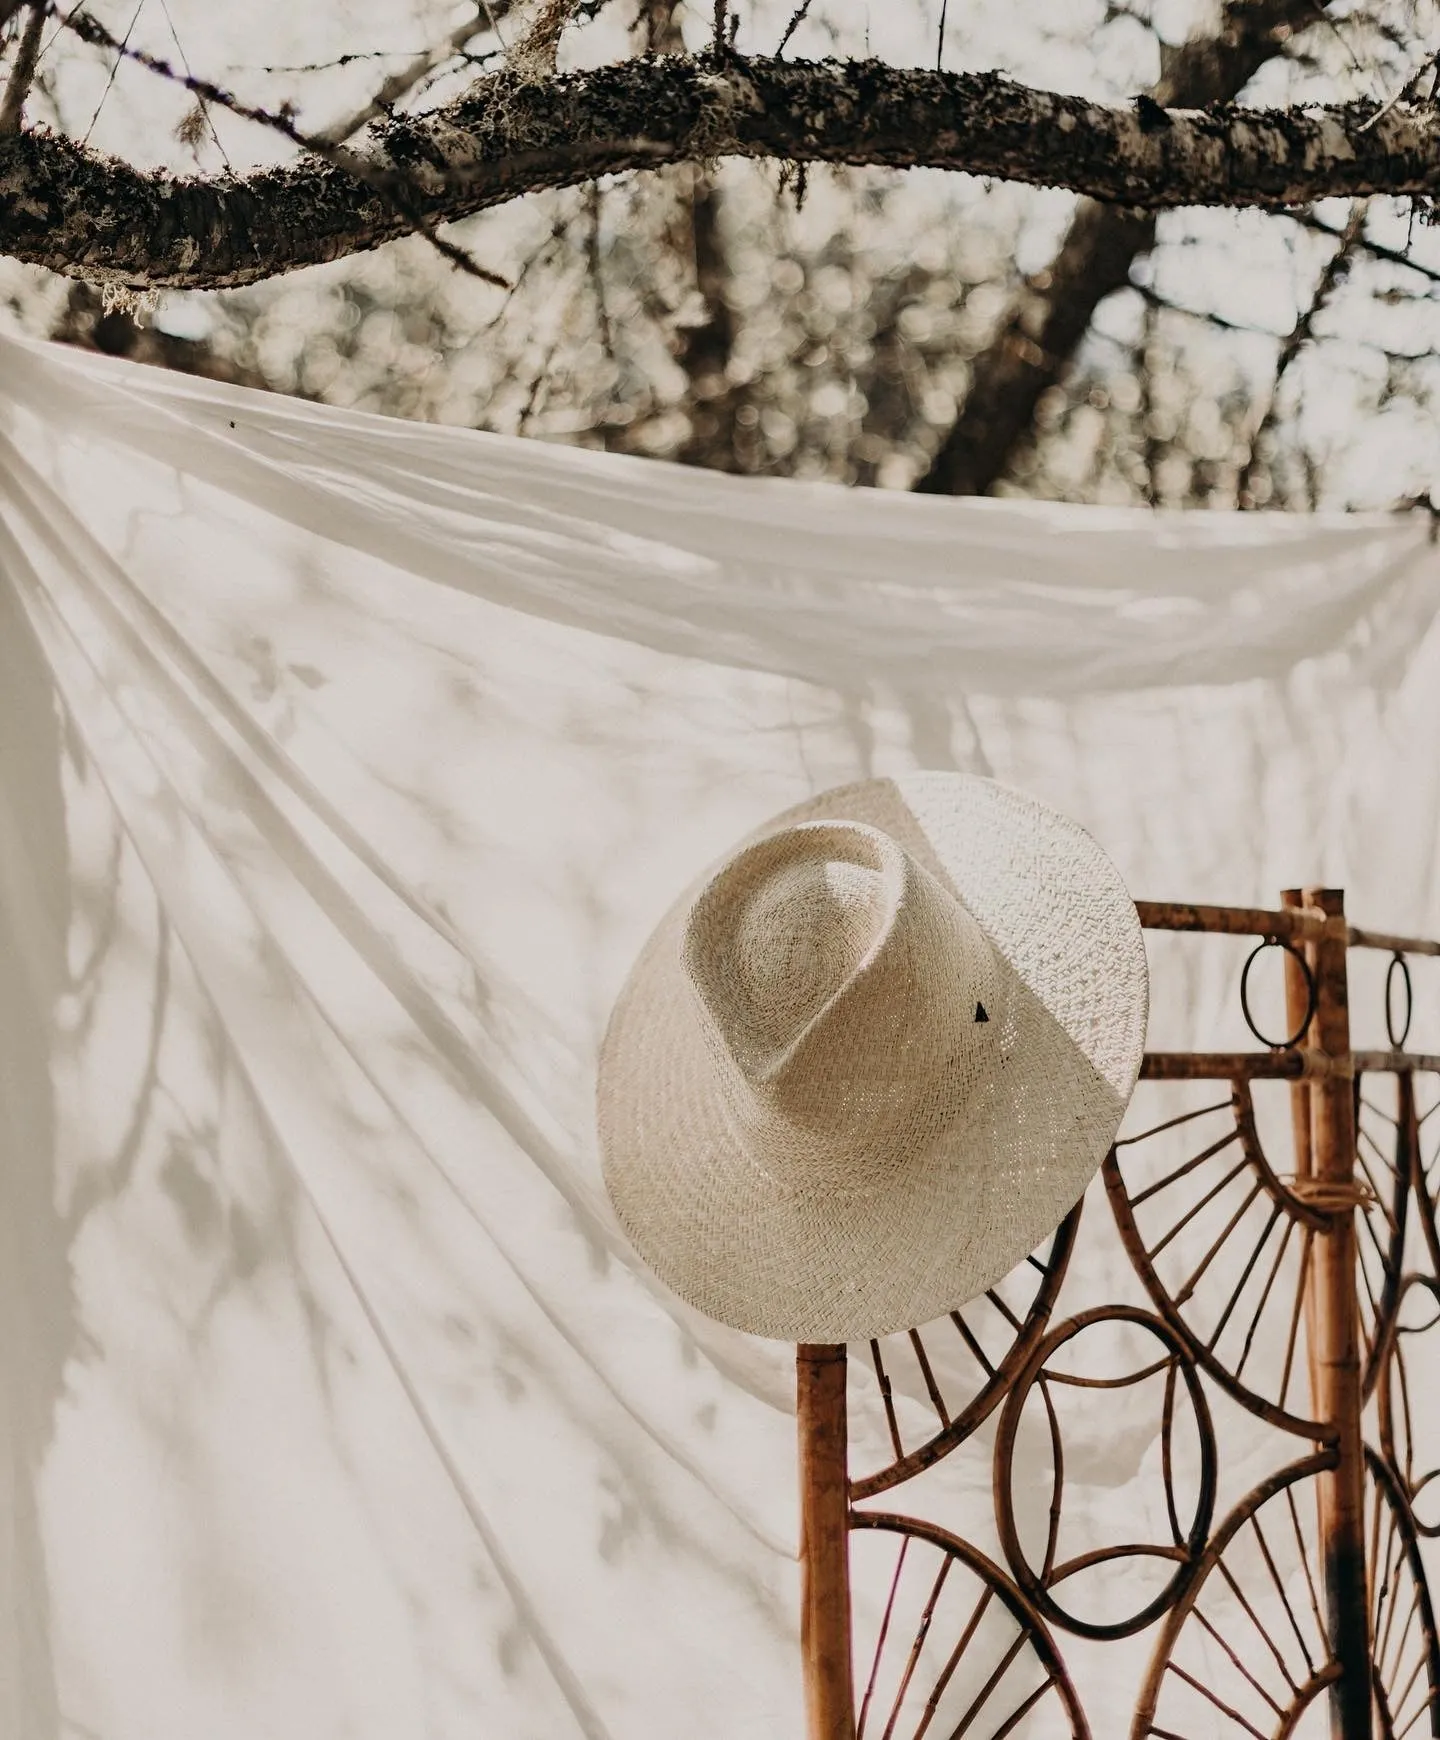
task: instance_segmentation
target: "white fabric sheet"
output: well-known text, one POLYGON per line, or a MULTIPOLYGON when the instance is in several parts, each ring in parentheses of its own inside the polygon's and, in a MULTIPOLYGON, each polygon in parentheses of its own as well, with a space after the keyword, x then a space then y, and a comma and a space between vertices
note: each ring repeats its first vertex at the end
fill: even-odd
MULTIPOLYGON (((1424 520, 1152 514, 924 499, 757 481, 344 413, 6 339, 0 367, 0 1730, 21 1740, 788 1740, 800 1731, 790 1353, 697 1320, 636 1271, 600 1193, 591 1111, 596 1043, 625 969, 659 913, 700 869, 766 816, 834 782, 914 767, 963 767, 1025 787, 1090 827, 1141 897, 1264 903, 1295 882, 1344 884, 1354 916, 1387 928, 1439 932, 1440 560, 1424 520)), ((1152 1045, 1236 1043, 1235 955, 1157 950, 1152 1045)), ((988 1513, 989 1466, 980 1448, 943 1466, 964 1515, 988 1513)), ((1235 1420, 1235 1469, 1266 1467, 1260 1426, 1235 1420)), ((877 1462, 883 1427, 858 1391, 856 1453, 877 1462)), ((1127 1472, 1117 1464, 1095 1493, 1123 1508, 1127 1472)))

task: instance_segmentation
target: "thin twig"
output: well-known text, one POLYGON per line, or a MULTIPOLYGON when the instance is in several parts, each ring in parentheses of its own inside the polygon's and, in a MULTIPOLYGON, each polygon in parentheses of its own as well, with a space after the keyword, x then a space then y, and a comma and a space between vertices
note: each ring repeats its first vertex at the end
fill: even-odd
POLYGON ((474 16, 453 30, 439 43, 417 55, 384 81, 371 99, 350 115, 327 130, 324 136, 330 143, 338 145, 351 138, 373 121, 388 116, 395 104, 411 91, 429 72, 459 51, 475 36, 488 27, 482 10, 478 5, 474 16))
POLYGON ((384 59, 415 58, 425 50, 388 49, 347 52, 328 60, 303 63, 281 63, 269 64, 229 63, 229 70, 274 75, 310 74, 341 69, 362 61, 384 59))
POLYGON ((494 314, 474 333, 472 342, 481 338, 497 327, 522 289, 531 271, 547 264, 553 255, 561 249, 561 244, 568 240, 568 221, 563 217, 556 220, 547 239, 524 260, 494 314))
POLYGON ((1355 49, 1342 33, 1336 20, 1326 9, 1325 0, 1310 0, 1311 8, 1319 21, 1327 27, 1342 50, 1349 58, 1354 71, 1357 75, 1370 76, 1355 49))
POLYGON ((39 56, 42 32, 47 9, 36 0, 22 36, 15 63, 0 106, 0 136, 19 133, 24 104, 34 77, 39 56))
MULTIPOLYGON (((197 98, 197 104, 227 171, 233 168, 223 145, 208 106, 203 100, 197 98)), ((167 0, 161 0, 161 7, 178 54, 187 74, 194 75, 178 33, 167 0)))
POLYGON ((418 100, 426 96, 435 85, 461 68, 470 70, 475 77, 494 70, 496 63, 505 60, 505 51, 498 46, 485 52, 458 51, 447 60, 431 68, 414 87, 411 95, 416 101, 412 108, 418 106, 418 100))
MULTIPOLYGON (((122 62, 121 55, 117 54, 90 121, 80 142, 82 148, 87 145, 117 77, 122 62)), ((137 0, 122 42, 122 50, 127 47, 146 0, 137 0)))
POLYGON ((603 351, 608 360, 616 361, 613 329, 608 306, 603 276, 601 246, 601 191, 598 183, 591 182, 588 189, 588 211, 587 252, 603 351))
MULTIPOLYGON (((1433 282, 1440 283, 1440 270, 1417 261, 1406 252, 1388 247, 1369 238, 1363 238, 1355 244, 1356 250, 1376 259, 1408 269, 1433 282)), ((1313 216, 1307 215, 1294 218, 1300 225, 1316 233, 1338 240, 1343 239, 1344 229, 1336 229, 1313 216)))
MULTIPOLYGON (((1427 72, 1435 72, 1440 69, 1440 55, 1432 55, 1402 83, 1393 96, 1367 120, 1358 127, 1359 132, 1367 132, 1394 109, 1412 90, 1427 72)), ((1435 93, 1432 87, 1431 101, 1435 93)))
POLYGON ((1281 340, 1285 335, 1263 326, 1233 320, 1214 311, 1190 307, 1164 297, 1151 286, 1132 281, 1130 286, 1150 310, 1175 314, 1225 331, 1260 336, 1276 341, 1281 340))
POLYGON ((1347 274, 1360 240, 1368 209, 1368 201, 1357 201, 1336 248, 1323 269, 1309 304, 1281 345, 1277 360, 1274 381, 1266 409, 1250 440, 1248 456, 1237 481, 1237 505, 1243 508, 1254 506, 1253 489, 1258 478, 1260 443, 1277 421, 1280 387, 1289 368, 1312 335, 1315 320, 1328 304, 1347 274))
POLYGON ((808 15, 813 0, 800 0, 785 29, 776 51, 777 58, 782 54, 793 36, 808 15))
POLYGON ((555 336, 550 342, 532 380, 525 403, 517 420, 515 433, 522 436, 527 434, 533 418, 538 412, 552 382, 551 369, 562 342, 563 328, 562 333, 555 336))
MULTIPOLYGON (((1149 309, 1179 316, 1221 331, 1260 337, 1275 341, 1283 337, 1269 328, 1232 320, 1214 311, 1198 309, 1168 300, 1149 287, 1132 284, 1133 288, 1149 309)), ((1388 360, 1399 363, 1419 361, 1434 356, 1434 347, 1427 344, 1410 351, 1396 349, 1368 339, 1365 346, 1388 360)), ((1356 253, 1365 251, 1357 246, 1356 253)))
MULTIPOLYGON (((145 67, 151 72, 236 115, 270 128, 377 193, 445 258, 469 274, 500 288, 509 288, 507 280, 479 264, 468 253, 443 238, 417 208, 411 194, 394 173, 378 170, 359 156, 321 137, 304 133, 288 116, 246 104, 210 81, 177 71, 165 60, 145 50, 126 46, 93 17, 74 11, 60 22, 82 41, 108 49, 145 67)), ((17 67, 0 113, 0 133, 7 130, 3 125, 21 63, 17 67)), ((35 0, 37 14, 60 16, 53 0, 35 0)))
POLYGON ((1160 298, 1152 292, 1146 295, 1143 334, 1139 348, 1140 369, 1139 373, 1142 390, 1142 415, 1140 426, 1143 439, 1144 493, 1147 504, 1152 508, 1158 505, 1157 475, 1164 445, 1155 432, 1155 405, 1156 353, 1158 346, 1158 315, 1161 304, 1160 298))

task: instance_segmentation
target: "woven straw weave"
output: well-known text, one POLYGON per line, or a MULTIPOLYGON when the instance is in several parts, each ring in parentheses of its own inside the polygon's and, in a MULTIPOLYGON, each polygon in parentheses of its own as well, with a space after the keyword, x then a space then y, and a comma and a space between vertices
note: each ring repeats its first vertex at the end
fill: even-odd
POLYGON ((673 907, 645 947, 618 1001, 602 1048, 598 1114, 606 1183, 620 1219, 644 1261, 681 1297, 720 1321, 770 1338, 817 1342, 858 1340, 920 1325, 984 1292, 1047 1237, 1079 1197, 1109 1148, 1135 1081, 1144 1045, 1148 987, 1144 946, 1134 906, 1109 860, 1078 826, 1024 795, 970 775, 920 774, 840 788, 779 817, 673 907))

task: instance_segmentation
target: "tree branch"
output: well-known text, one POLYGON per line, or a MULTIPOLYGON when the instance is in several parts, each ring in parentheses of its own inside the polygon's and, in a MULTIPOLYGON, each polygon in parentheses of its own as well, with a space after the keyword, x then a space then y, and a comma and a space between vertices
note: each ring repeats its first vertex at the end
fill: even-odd
POLYGON ((354 165, 314 159, 241 177, 181 178, 143 172, 41 131, 0 140, 0 250, 52 269, 143 288, 232 286, 379 245, 424 224, 451 222, 530 192, 581 183, 598 175, 723 156, 902 167, 925 165, 1074 190, 1126 206, 1158 209, 1200 204, 1285 209, 1327 197, 1384 194, 1440 195, 1440 114, 1404 104, 1377 120, 1374 103, 1278 111, 1220 108, 1209 111, 1109 106, 1017 85, 997 75, 929 72, 870 62, 799 63, 731 56, 719 64, 663 55, 530 82, 504 71, 477 82, 463 98, 422 116, 401 118, 369 132, 354 165))
MULTIPOLYGON (((322 136, 301 132, 287 108, 276 113, 241 102, 212 82, 178 70, 151 52, 128 46, 128 39, 118 40, 97 20, 83 13, 78 4, 63 21, 63 27, 84 41, 102 46, 117 54, 116 67, 126 58, 191 92, 201 104, 210 101, 232 113, 274 130, 345 178, 377 195, 404 225, 402 232, 422 235, 437 252, 464 271, 504 289, 507 281, 475 262, 468 254, 436 233, 437 223, 445 220, 429 217, 414 199, 408 179, 362 153, 352 152, 322 136)), ((55 11, 53 0, 31 0, 38 16, 55 11)), ((88 134, 75 147, 81 158, 89 158, 88 134)), ((114 279, 102 270, 81 273, 90 278, 114 279)), ((236 181, 227 159, 225 181, 236 181)), ((4 192, 4 171, 0 162, 0 199, 4 192)), ((0 226, 5 213, 0 205, 0 226)), ((201 180, 193 185, 211 185, 201 180)))
POLYGON ((35 4, 32 9, 21 38, 15 62, 0 105, 0 135, 14 135, 20 131, 24 105, 34 78, 39 56, 46 13, 43 5, 35 4))
MULTIPOLYGON (((1021 290, 1001 323, 995 342, 977 359, 971 386, 954 422, 916 487, 924 493, 984 494, 1003 476, 1032 428, 1040 397, 1062 378, 1101 301, 1129 283, 1134 260, 1154 247, 1154 214, 1128 210, 1082 201, 1044 279, 1021 290)), ((1142 123, 1163 127, 1165 106, 1200 108, 1234 101, 1264 63, 1282 51, 1297 30, 1325 16, 1318 0, 1227 0, 1214 31, 1162 52, 1161 79, 1150 95, 1151 108, 1140 103, 1142 123)))
MULTIPOLYGON (((683 462, 723 470, 737 469, 737 411, 746 391, 727 377, 736 335, 735 320, 726 295, 733 277, 720 228, 721 195, 715 178, 705 166, 696 166, 687 177, 678 178, 677 193, 688 208, 690 250, 702 313, 694 324, 676 332, 675 359, 687 378, 684 406, 691 428, 677 455, 683 462)), ((643 17, 650 51, 683 56, 684 43, 677 15, 677 0, 648 0, 643 17)))
POLYGON ((703 169, 694 170, 689 195, 695 281, 704 312, 695 324, 676 336, 680 339, 676 360, 684 370, 690 385, 687 408, 692 429, 678 456, 682 461, 721 470, 736 470, 736 410, 747 395, 728 376, 736 335, 734 317, 726 297, 731 276, 720 230, 721 196, 712 176, 703 169))

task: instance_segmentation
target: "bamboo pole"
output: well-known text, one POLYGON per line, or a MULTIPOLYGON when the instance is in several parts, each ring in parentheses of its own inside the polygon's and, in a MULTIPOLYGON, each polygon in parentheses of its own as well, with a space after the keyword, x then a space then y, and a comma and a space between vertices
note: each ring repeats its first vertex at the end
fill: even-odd
MULTIPOLYGON (((1337 1465, 1319 1476, 1319 1527, 1328 1623, 1340 1675, 1331 1688, 1331 1740, 1372 1740, 1371 1660, 1364 1530, 1364 1461, 1361 1431, 1362 1387, 1355 1223, 1353 1209, 1339 1212, 1316 1242, 1316 1259, 1310 1268, 1306 1304, 1311 1332, 1309 1358, 1316 1416, 1337 1425, 1337 1465)), ((1312 1177, 1344 1191, 1354 1188, 1356 1141, 1353 1086, 1342 1072, 1309 1085, 1312 1177)), ((1338 939, 1329 932, 1306 946, 1316 985, 1316 1008, 1309 1035, 1310 1045, 1335 1059, 1349 1055, 1347 945, 1343 928, 1338 939)), ((1343 896, 1336 890, 1306 889, 1303 903, 1343 920, 1343 896)))
MULTIPOLYGON (((1142 1062, 1139 1079, 1150 1081, 1211 1079, 1228 1081, 1273 1079, 1305 1084, 1325 1077, 1352 1079, 1359 1074, 1412 1075, 1416 1073, 1440 1073, 1440 1054, 1422 1054, 1405 1051, 1361 1051, 1332 1058, 1307 1045, 1293 1049, 1231 1053, 1207 1052, 1146 1052, 1142 1062)), ((1305 1013, 1303 992, 1298 1007, 1292 1008, 1292 1019, 1297 1023, 1305 1013)), ((1297 1125, 1297 1140, 1303 1148, 1309 1140, 1300 1136, 1297 1125)))
MULTIPOLYGON (((1312 1108, 1309 1082, 1303 1077, 1292 1084, 1291 1101, 1296 1178, 1307 1179, 1313 1175, 1312 1128, 1312 1108)), ((1287 1034, 1296 1032, 1305 1020, 1308 1003, 1308 989, 1300 962, 1287 952, 1284 957, 1287 1034)), ((1298 889, 1289 889, 1281 895, 1285 909, 1298 909, 1304 905, 1304 893, 1298 889)), ((1309 1341, 1313 1346, 1313 1325, 1309 1341)))
MULTIPOLYGON (((1146 1052, 1139 1075, 1142 1080, 1187 1080, 1210 1079, 1227 1081, 1260 1079, 1307 1080, 1334 1073, 1335 1062, 1309 1047, 1287 1050, 1256 1051, 1233 1053, 1205 1052, 1146 1052)), ((1303 1014, 1303 1005, 1296 1018, 1303 1014)))
POLYGON ((1440 939, 1412 938, 1349 926, 1309 906, 1297 890, 1287 894, 1280 910, 1273 910, 1168 902, 1136 901, 1136 911, 1145 929, 1220 934, 1266 936, 1299 942, 1346 935, 1350 946, 1420 956, 1440 956, 1440 939))
POLYGON ((1440 1055, 1414 1053, 1402 1051, 1363 1051, 1351 1053, 1349 1072, 1352 1076, 1366 1073, 1404 1075, 1440 1072, 1440 1055))
POLYGON ((1142 925, 1145 929, 1272 937, 1299 942, 1321 936, 1327 929, 1325 916, 1317 911, 1288 906, 1282 910, 1272 910, 1162 902, 1136 901, 1136 909, 1142 925))
POLYGON ((1381 950, 1392 953, 1411 954, 1434 957, 1440 954, 1440 940, 1410 938, 1353 928, 1349 932, 1349 946, 1381 950))
POLYGON ((851 1612, 849 1578, 849 1502, 847 1457, 846 1350, 843 1345, 801 1345, 796 1354, 800 1489, 801 1645, 805 1690, 807 1740, 854 1740, 855 1724, 851 1650, 851 1612))

